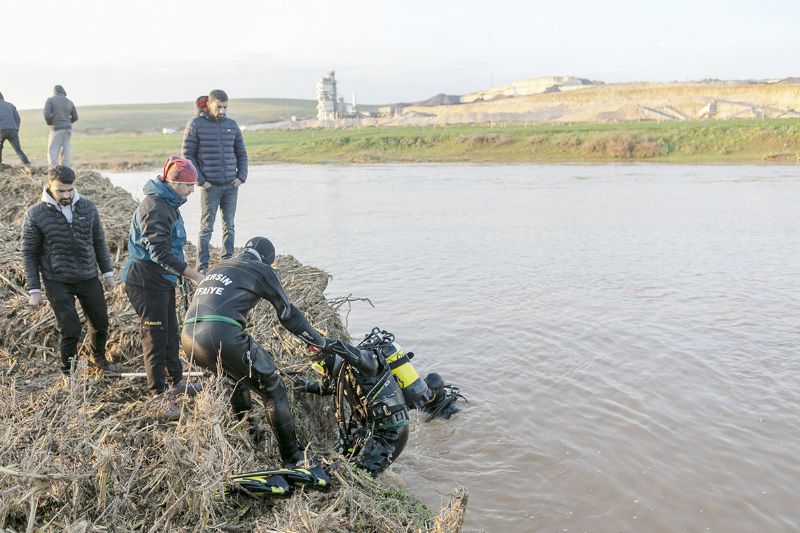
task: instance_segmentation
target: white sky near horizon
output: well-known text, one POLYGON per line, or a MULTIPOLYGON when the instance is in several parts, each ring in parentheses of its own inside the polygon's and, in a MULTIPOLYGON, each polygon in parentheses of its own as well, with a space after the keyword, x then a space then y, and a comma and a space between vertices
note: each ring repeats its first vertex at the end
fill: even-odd
POLYGON ((273 1, 152 0, 120 1, 26 0, 0 3, 0 92, 20 109, 40 108, 56 83, 63 85, 77 105, 189 101, 215 87, 225 90, 232 99, 250 97, 315 99, 316 80, 335 69, 341 94, 349 101, 354 91, 359 102, 372 104, 421 100, 438 93, 463 94, 527 78, 567 75, 609 82, 640 81, 684 81, 704 79, 767 79, 800 75, 800 0, 673 0, 666 2, 635 0, 583 1, 497 0, 493 2, 437 0, 372 1, 352 0, 325 2, 315 0, 273 1))

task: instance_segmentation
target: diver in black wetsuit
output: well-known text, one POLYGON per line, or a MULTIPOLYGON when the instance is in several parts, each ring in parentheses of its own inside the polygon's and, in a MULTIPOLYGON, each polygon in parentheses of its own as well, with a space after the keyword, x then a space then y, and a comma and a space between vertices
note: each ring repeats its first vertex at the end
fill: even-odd
POLYGON ((411 364, 412 352, 405 354, 394 341, 394 335, 378 328, 374 329, 355 347, 341 341, 329 342, 317 358, 316 370, 324 375, 321 381, 301 379, 295 381, 294 390, 323 395, 334 395, 335 413, 339 425, 340 439, 338 450, 351 458, 374 477, 387 468, 402 452, 408 440, 409 409, 417 408, 429 414, 427 422, 438 416, 448 419, 459 410, 455 403, 461 396, 458 388, 444 383, 439 373, 430 373, 423 381, 411 364), (360 360, 346 359, 338 354, 358 351, 362 356, 360 360))
POLYGON ((247 313, 262 299, 266 299, 275 307, 281 324, 308 344, 324 348, 325 341, 289 299, 272 267, 275 257, 274 246, 267 238, 255 237, 247 242, 242 253, 210 270, 196 289, 187 313, 181 338, 184 351, 204 367, 216 372, 219 357, 223 372, 237 382, 231 401, 235 413, 240 419, 252 408, 251 389, 262 397, 270 424, 277 440, 281 457, 285 464, 294 464, 303 459, 303 454, 298 444, 285 388, 277 372, 271 354, 244 331, 247 313))
MULTIPOLYGON (((252 408, 251 390, 262 397, 273 432, 278 442, 281 457, 285 465, 295 465, 304 458, 299 446, 285 388, 278 374, 271 354, 244 331, 247 313, 262 299, 268 300, 275 308, 282 325, 309 345, 327 353, 329 345, 347 361, 367 367, 378 363, 369 361, 368 354, 339 345, 337 341, 323 338, 298 309, 291 303, 271 265, 275 258, 275 248, 267 238, 255 237, 247 242, 241 254, 222 263, 208 272, 196 289, 187 313, 181 337, 183 351, 204 367, 216 372, 220 361, 223 372, 237 382, 231 400, 234 411, 240 419, 252 408)), ((259 436, 251 425, 255 437, 259 436)))
POLYGON ((323 395, 332 395, 336 393, 335 406, 340 432, 339 452, 354 458, 356 463, 375 477, 389 466, 402 452, 407 442, 408 436, 409 413, 403 393, 384 358, 368 350, 364 350, 339 341, 326 347, 326 353, 318 363, 324 373, 323 381, 301 380, 295 383, 295 390, 323 395), (345 350, 361 352, 361 364, 347 364, 338 354, 345 350), (345 403, 350 407, 345 412, 345 403), (368 366, 362 363, 369 360, 368 366), (338 380, 338 391, 335 384, 338 380))

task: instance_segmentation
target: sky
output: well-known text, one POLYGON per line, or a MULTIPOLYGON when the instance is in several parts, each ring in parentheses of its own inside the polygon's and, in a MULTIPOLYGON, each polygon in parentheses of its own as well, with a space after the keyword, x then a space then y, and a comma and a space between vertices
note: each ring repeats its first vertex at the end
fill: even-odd
POLYGON ((139 0, 135 2, 112 0, 27 0, 3 2, 0 8, 0 92, 20 109, 40 109, 56 84, 61 84, 77 105, 190 101, 216 87, 226 91, 234 104, 236 98, 315 98, 316 80, 334 69, 341 93, 349 102, 354 92, 358 103, 377 104, 423 100, 438 93, 463 94, 524 79, 561 74, 611 83, 633 81, 685 81, 705 79, 769 79, 800 75, 800 0, 721 1, 713 0, 608 0, 604 2, 577 0, 408 0, 280 1, 139 0))

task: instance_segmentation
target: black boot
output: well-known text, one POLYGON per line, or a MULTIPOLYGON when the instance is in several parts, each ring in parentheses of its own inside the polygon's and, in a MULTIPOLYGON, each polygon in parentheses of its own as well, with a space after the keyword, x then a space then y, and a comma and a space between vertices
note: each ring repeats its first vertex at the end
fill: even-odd
POLYGON ((120 365, 115 364, 108 361, 103 357, 95 357, 94 362, 95 366, 102 371, 104 377, 118 377, 122 373, 127 371, 127 369, 120 365))

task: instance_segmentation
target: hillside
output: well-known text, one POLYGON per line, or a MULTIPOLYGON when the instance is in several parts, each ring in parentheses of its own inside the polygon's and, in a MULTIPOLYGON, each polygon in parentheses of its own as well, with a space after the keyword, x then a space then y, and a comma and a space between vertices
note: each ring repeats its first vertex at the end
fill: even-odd
MULTIPOLYGON (((93 135, 137 134, 161 132, 162 128, 170 128, 180 131, 194 114, 194 102, 183 102, 152 104, 109 105, 99 106, 82 106, 76 101, 80 118, 74 125, 74 133, 93 135)), ((240 125, 258 124, 285 120, 289 117, 308 118, 316 115, 316 100, 259 98, 257 99, 232 99, 230 105, 230 113, 240 125)), ((41 110, 20 110, 22 125, 20 134, 23 139, 47 135, 47 127, 43 119, 41 110)))
POLYGON ((583 83, 541 85, 542 90, 536 94, 514 95, 522 83, 464 96, 461 103, 449 105, 411 105, 397 109, 394 117, 383 121, 383 125, 408 125, 499 122, 514 122, 548 124, 557 123, 597 123, 637 121, 664 121, 793 118, 800 117, 800 84, 789 79, 781 82, 620 83, 616 84, 583 83))
MULTIPOLYGON (((304 163, 435 162, 458 161, 493 162, 582 161, 645 160, 679 162, 797 162, 800 158, 798 127, 800 119, 800 80, 792 78, 771 82, 763 81, 607 84, 573 77, 551 77, 520 81, 465 95, 436 95, 423 102, 382 106, 378 117, 342 119, 322 124, 313 118, 316 104, 311 100, 249 99, 231 101, 231 115, 245 128, 245 138, 251 163, 288 162, 304 163), (287 112, 299 120, 286 121, 287 112)), ((182 135, 162 135, 162 127, 180 131, 193 112, 193 102, 115 106, 92 106, 81 108, 73 139, 73 165, 84 168, 157 168, 168 154, 180 152, 182 135)), ((36 167, 45 164, 47 133, 38 111, 22 111, 21 143, 36 167)), ((16 158, 6 156, 4 164, 18 164, 16 158)), ((377 106, 362 106, 363 110, 375 111, 377 106)))
MULTIPOLYGON (((381 106, 359 106, 363 112, 381 112, 379 117, 337 120, 323 125, 342 127, 365 126, 437 126, 449 124, 475 124, 498 123, 546 124, 645 122, 781 118, 800 118, 800 80, 789 78, 776 82, 754 81, 712 81, 681 83, 616 83, 612 84, 562 76, 523 80, 463 95, 438 94, 422 102, 381 106)), ((77 135, 106 135, 160 133, 164 128, 181 131, 194 112, 194 102, 91 106, 79 106, 80 120, 73 126, 77 135)), ((314 128, 322 126, 316 119, 316 101, 300 99, 236 99, 231 101, 230 114, 240 125, 256 129, 267 124, 280 128, 314 128)), ((39 143, 48 132, 39 110, 23 110, 20 134, 23 144, 39 143)))

